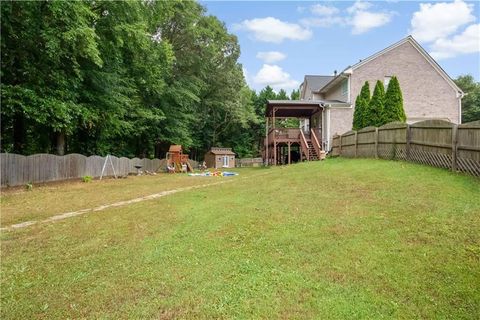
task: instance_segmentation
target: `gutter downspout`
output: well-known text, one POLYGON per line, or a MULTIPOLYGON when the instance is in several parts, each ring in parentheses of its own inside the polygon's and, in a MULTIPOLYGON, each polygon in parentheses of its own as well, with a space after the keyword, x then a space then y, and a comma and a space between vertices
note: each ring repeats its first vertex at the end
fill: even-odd
POLYGON ((325 106, 326 116, 326 153, 329 153, 330 149, 330 112, 331 104, 329 104, 325 106))
POLYGON ((459 115, 458 124, 461 124, 462 122, 462 111, 461 102, 465 95, 466 95, 465 93, 460 91, 461 92, 457 92, 458 105, 458 109, 459 115))

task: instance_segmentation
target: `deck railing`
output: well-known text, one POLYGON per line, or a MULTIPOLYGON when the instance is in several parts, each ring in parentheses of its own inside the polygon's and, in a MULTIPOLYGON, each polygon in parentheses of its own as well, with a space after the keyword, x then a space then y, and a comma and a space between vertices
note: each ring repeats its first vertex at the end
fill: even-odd
POLYGON ((306 156, 307 160, 311 160, 309 158, 309 154, 307 141, 305 136, 302 129, 301 131, 300 129, 300 142, 302 150, 302 151, 306 156))
POLYGON ((320 157, 321 146, 320 139, 318 139, 316 130, 319 130, 317 129, 311 129, 311 140, 314 148, 316 152, 318 157, 320 157))
POLYGON ((274 139, 277 140, 289 140, 293 141, 298 142, 298 141, 300 137, 300 129, 294 128, 273 128, 275 129, 270 129, 268 136, 268 142, 270 143, 274 141, 274 139))

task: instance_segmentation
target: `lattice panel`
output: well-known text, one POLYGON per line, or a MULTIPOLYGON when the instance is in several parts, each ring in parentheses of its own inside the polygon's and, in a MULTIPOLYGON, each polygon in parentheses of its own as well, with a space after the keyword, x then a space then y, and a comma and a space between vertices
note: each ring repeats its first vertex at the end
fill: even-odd
POLYGON ((402 144, 403 145, 395 144, 382 144, 378 146, 378 157, 383 159, 396 160, 406 160, 406 146, 402 144))
POLYGON ((375 157, 376 151, 379 158, 390 160, 404 160, 466 173, 480 177, 480 120, 459 125, 441 120, 428 120, 409 125, 402 123, 390 123, 378 128, 368 127, 357 132, 351 131, 335 138, 339 140, 339 147, 336 153, 346 157, 375 157), (455 158, 457 163, 452 163, 455 158), (377 150, 374 149, 377 142, 377 150))
POLYGON ((415 162, 419 163, 443 168, 450 169, 452 164, 452 158, 451 154, 443 154, 425 151, 412 148, 410 151, 409 161, 415 162))
POLYGON ((465 158, 457 158, 457 170, 463 172, 476 176, 480 177, 480 162, 471 159, 465 158))

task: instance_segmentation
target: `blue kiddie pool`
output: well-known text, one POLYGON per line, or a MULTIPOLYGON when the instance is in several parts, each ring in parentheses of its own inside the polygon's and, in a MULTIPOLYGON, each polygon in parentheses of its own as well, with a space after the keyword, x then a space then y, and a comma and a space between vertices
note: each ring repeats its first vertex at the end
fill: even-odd
POLYGON ((238 175, 238 173, 232 172, 222 172, 222 176, 234 176, 238 175))

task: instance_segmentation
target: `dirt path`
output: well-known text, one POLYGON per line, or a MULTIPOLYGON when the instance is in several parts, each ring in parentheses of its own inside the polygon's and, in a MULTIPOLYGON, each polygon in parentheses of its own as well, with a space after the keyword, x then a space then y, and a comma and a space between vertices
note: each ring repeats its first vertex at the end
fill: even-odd
POLYGON ((95 212, 104 210, 110 208, 123 206, 148 200, 156 199, 162 197, 176 193, 204 187, 222 184, 234 180, 225 180, 222 181, 211 183, 194 186, 168 190, 138 198, 127 200, 99 206, 93 208, 83 209, 76 211, 68 212, 55 215, 43 220, 35 221, 28 221, 0 228, 0 231, 9 231, 24 228, 36 224, 45 223, 49 223, 85 214, 91 212, 95 212))
MULTIPOLYGON (((73 217, 82 215, 87 213, 101 211, 110 208, 124 206, 131 204, 140 202, 159 198, 180 192, 211 186, 222 184, 229 182, 236 181, 242 179, 254 177, 250 176, 248 177, 242 177, 238 179, 231 179, 210 183, 188 187, 185 187, 176 189, 168 190, 146 196, 104 205, 92 208, 83 209, 76 211, 68 212, 55 215, 43 220, 35 221, 37 220, 28 221, 0 228, 0 231, 12 231, 17 229, 21 229, 29 226, 37 224, 50 223, 57 221, 62 220, 73 217)), ((262 173, 254 176, 257 177, 268 173, 262 173)))

